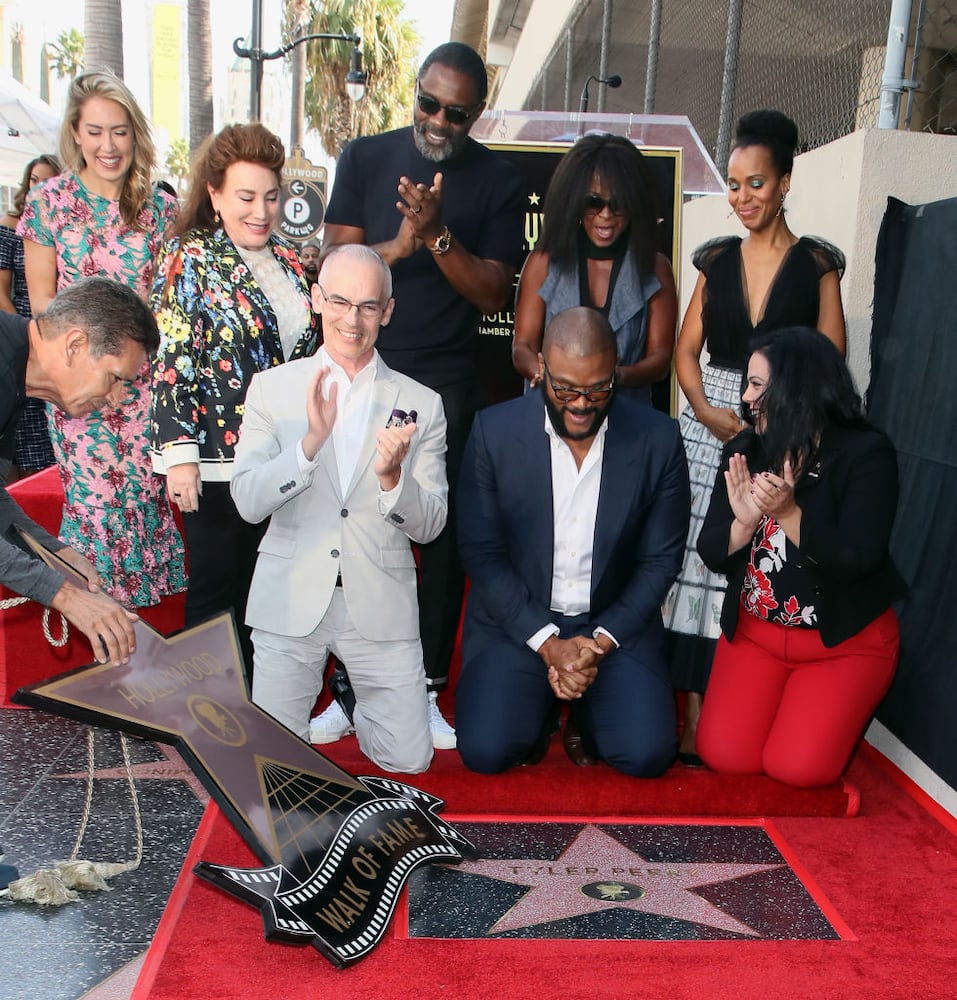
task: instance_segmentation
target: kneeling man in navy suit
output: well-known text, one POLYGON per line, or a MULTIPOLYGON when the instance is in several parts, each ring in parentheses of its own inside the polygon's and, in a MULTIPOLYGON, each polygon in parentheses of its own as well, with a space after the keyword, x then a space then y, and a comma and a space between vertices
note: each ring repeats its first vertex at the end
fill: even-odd
POLYGON ((342 244, 327 256, 313 290, 313 305, 322 315, 324 344, 314 357, 289 362, 254 376, 247 396, 231 489, 239 513, 251 523, 271 519, 260 547, 246 611, 254 646, 253 701, 304 739, 310 738, 309 714, 322 686, 323 673, 330 650, 344 663, 356 699, 351 719, 344 714, 340 735, 355 728, 361 750, 384 770, 415 773, 426 769, 433 757, 416 590, 416 567, 410 540, 426 543, 438 536, 447 518, 446 425, 441 399, 435 392, 389 368, 374 349, 380 329, 389 322, 394 304, 390 269, 373 249, 342 244))
POLYGON ((457 747, 467 768, 486 774, 540 759, 555 728, 561 701, 569 702, 571 731, 566 727, 566 750, 577 765, 602 760, 624 773, 645 777, 659 776, 672 762, 676 748, 674 695, 662 655, 661 603, 680 568, 689 521, 690 495, 685 453, 676 421, 635 400, 614 395, 617 343, 605 316, 594 310, 575 307, 556 316, 544 332, 540 387, 522 397, 478 412, 466 450, 459 490, 458 532, 461 556, 471 584, 463 633, 463 667, 456 694, 457 747))

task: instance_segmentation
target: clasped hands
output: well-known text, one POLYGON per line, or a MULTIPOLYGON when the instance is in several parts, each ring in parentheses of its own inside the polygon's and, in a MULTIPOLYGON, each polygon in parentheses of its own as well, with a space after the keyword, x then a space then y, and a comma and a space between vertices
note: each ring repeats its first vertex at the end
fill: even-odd
POLYGON ((795 481, 791 460, 786 458, 782 476, 767 471, 751 476, 746 457, 738 453, 731 456, 725 478, 730 506, 736 519, 753 532, 764 515, 770 516, 779 522, 796 510, 796 504, 794 491, 795 481))
POLYGON ((563 700, 579 699, 597 677, 599 662, 609 650, 593 637, 585 635, 562 639, 554 634, 542 644, 538 651, 548 670, 548 681, 556 697, 563 700))
POLYGON ((435 174, 431 187, 421 183, 415 183, 405 176, 401 177, 398 184, 398 191, 401 197, 396 202, 396 207, 403 217, 395 240, 398 256, 407 257, 424 245, 426 241, 433 241, 442 234, 444 226, 442 220, 442 194, 443 178, 440 172, 435 174))

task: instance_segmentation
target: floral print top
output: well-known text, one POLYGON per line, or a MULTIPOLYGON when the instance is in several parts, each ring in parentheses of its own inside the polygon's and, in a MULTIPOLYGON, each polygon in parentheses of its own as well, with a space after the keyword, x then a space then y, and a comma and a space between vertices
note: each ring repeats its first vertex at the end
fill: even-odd
POLYGON ((318 322, 308 305, 308 291, 297 252, 284 238, 272 234, 268 242, 281 268, 307 305, 308 324, 299 336, 288 359, 284 354, 274 310, 245 260, 221 227, 213 231, 194 230, 181 239, 172 239, 162 248, 150 298, 162 339, 153 366, 153 414, 151 428, 154 467, 159 471, 178 464, 199 463, 203 481, 229 481, 243 415, 246 393, 253 375, 283 362, 312 355, 318 345, 318 322))
MULTIPOLYGON (((186 585, 184 548, 165 494, 165 482, 153 473, 149 455, 148 436, 150 402, 148 362, 117 409, 110 407, 77 419, 52 406, 48 407, 51 436, 64 493, 64 510, 59 537, 92 561, 110 594, 129 607, 156 604, 164 595, 181 591, 186 585)), ((139 215, 137 228, 129 228, 120 217, 118 202, 90 192, 74 173, 64 173, 37 186, 29 193, 17 230, 23 239, 55 249, 58 291, 85 276, 97 275, 121 281, 145 298, 152 276, 154 258, 176 215, 176 200, 158 189, 139 215)))
POLYGON ((153 200, 138 215, 136 230, 128 228, 120 216, 118 202, 90 192, 75 173, 67 172, 38 185, 28 195, 17 231, 23 238, 55 249, 57 260, 57 290, 63 288, 82 277, 96 275, 115 278, 132 288, 145 300, 149 289, 155 259, 162 243, 177 214, 176 200, 161 190, 154 192, 153 200))
POLYGON ((750 558, 745 574, 742 591, 742 600, 746 611, 760 619, 791 627, 817 628, 817 618, 809 582, 796 563, 795 556, 796 550, 774 518, 764 515, 752 541, 750 558))

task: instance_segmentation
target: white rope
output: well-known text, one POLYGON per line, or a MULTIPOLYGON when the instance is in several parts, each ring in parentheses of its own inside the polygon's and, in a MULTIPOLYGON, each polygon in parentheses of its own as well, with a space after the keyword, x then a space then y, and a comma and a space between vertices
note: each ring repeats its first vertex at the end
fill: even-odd
MULTIPOLYGON (((65 646, 69 637, 69 624, 66 618, 60 612, 60 628, 61 634, 58 639, 53 637, 50 627, 50 617, 52 609, 45 606, 42 617, 42 629, 45 637, 50 645, 57 648, 65 646)), ((22 596, 0 600, 0 611, 11 609, 26 603, 31 599, 22 596)))
POLYGON ((95 733, 93 727, 87 727, 87 773, 86 798, 79 831, 69 860, 57 862, 50 868, 42 868, 33 874, 9 883, 9 899, 32 902, 42 905, 59 905, 79 899, 76 890, 111 890, 105 879, 139 868, 143 855, 143 833, 141 815, 132 769, 127 738, 124 733, 119 733, 127 780, 135 819, 137 844, 136 857, 129 862, 94 862, 77 859, 86 832, 91 812, 95 766, 95 733))

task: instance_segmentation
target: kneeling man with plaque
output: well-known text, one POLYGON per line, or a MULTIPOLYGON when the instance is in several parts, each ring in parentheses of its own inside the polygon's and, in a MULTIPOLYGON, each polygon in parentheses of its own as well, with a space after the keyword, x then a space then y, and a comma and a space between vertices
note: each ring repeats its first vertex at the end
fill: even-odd
POLYGON ((344 663, 356 699, 352 720, 362 751, 379 766, 390 771, 413 773, 427 769, 432 756, 426 687, 419 634, 415 563, 410 542, 428 543, 440 533, 447 518, 447 485, 444 454, 446 423, 439 395, 389 368, 374 349, 380 327, 388 324, 393 308, 391 272, 377 253, 364 246, 342 245, 327 255, 312 293, 314 307, 321 315, 325 343, 312 358, 294 361, 255 375, 247 396, 231 491, 240 515, 254 524, 270 517, 270 525, 262 542, 248 600, 246 622, 253 628, 254 658, 253 701, 305 740, 309 736, 310 712, 321 689, 328 654, 332 652, 344 663))

